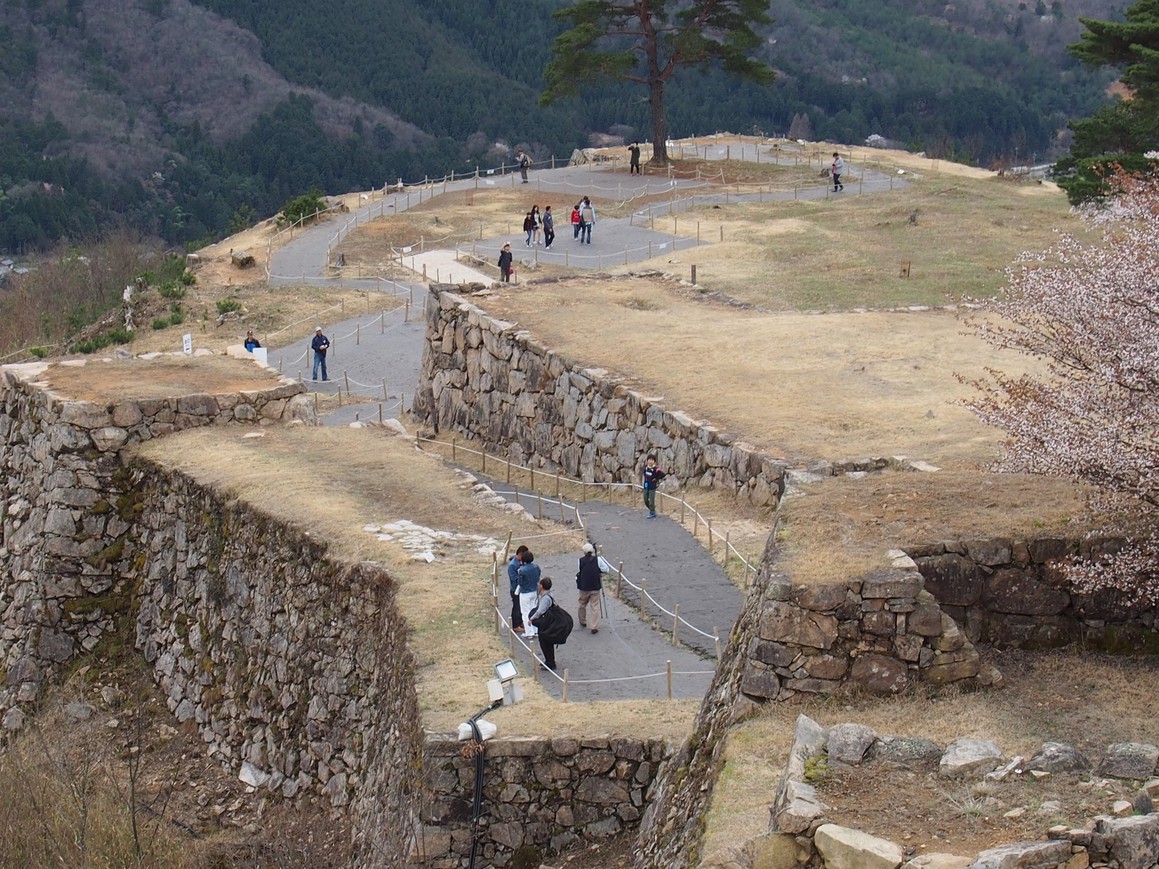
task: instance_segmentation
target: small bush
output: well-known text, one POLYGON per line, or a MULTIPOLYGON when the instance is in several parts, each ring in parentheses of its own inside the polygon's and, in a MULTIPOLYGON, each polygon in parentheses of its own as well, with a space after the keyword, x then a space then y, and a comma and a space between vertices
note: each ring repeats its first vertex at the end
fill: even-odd
POLYGON ((171 325, 178 325, 184 322, 185 318, 184 312, 178 308, 179 309, 172 310, 168 318, 168 323, 171 325))
POLYGON ((130 343, 134 337, 134 333, 122 327, 118 327, 108 332, 98 335, 90 339, 76 343, 69 348, 69 352, 87 354, 96 352, 109 346, 130 343))
POLYGON ((163 298, 172 299, 180 299, 184 298, 186 294, 186 290, 182 283, 176 281, 172 281, 158 286, 158 292, 163 298))
POLYGON ((155 330, 161 330, 166 328, 169 326, 169 322, 167 318, 157 318, 152 321, 152 328, 155 330))
POLYGON ((216 307, 219 314, 223 315, 241 310, 242 304, 236 299, 230 297, 225 299, 220 299, 216 301, 216 307))
POLYGON ((313 189, 307 193, 288 201, 283 207, 279 216, 279 224, 294 224, 311 219, 318 213, 326 210, 326 206, 322 198, 322 190, 313 189))
POLYGON ((33 347, 29 348, 29 352, 36 358, 45 358, 48 354, 47 348, 37 347, 33 347))

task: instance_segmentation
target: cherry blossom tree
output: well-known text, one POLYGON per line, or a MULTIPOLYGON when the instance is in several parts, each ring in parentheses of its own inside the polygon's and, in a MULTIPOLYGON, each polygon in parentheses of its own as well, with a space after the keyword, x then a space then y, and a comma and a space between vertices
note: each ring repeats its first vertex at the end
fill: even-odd
POLYGON ((971 319, 972 328, 991 345, 1033 355, 1046 361, 1045 374, 1012 376, 990 368, 987 379, 976 382, 980 395, 967 403, 985 423, 1002 428, 1008 434, 998 469, 1072 478, 1092 486, 1091 506, 1097 514, 1116 524, 1125 542, 1120 549, 1068 564, 1069 578, 1079 590, 1116 589, 1126 601, 1159 604, 1159 340, 1159 179, 1118 174, 1113 181, 1114 196, 1101 205, 1085 205, 1084 217, 1102 229, 1102 244, 1085 243, 1068 234, 1041 254, 1025 254, 1009 272, 1005 296, 979 302, 986 316, 971 319))

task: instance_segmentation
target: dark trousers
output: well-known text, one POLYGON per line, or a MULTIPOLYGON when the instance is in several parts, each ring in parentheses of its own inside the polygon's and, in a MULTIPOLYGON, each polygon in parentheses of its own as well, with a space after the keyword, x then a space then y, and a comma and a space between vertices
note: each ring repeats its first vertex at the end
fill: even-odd
POLYGON ((545 665, 552 670, 556 669, 555 650, 555 644, 545 639, 542 633, 537 634, 545 665))
POLYGON ((545 244, 545 248, 550 247, 554 240, 556 236, 554 229, 549 229, 545 228, 544 232, 545 244))
POLYGON ((517 627, 523 627, 522 614, 520 604, 519 594, 517 590, 513 590, 511 593, 512 606, 511 625, 513 629, 517 627))

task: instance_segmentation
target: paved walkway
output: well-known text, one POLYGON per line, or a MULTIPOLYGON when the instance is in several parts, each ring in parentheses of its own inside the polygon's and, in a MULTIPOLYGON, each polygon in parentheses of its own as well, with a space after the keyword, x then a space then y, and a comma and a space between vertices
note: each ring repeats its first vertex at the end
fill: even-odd
MULTIPOLYGON (((569 700, 595 700, 665 697, 668 692, 666 665, 672 662, 674 697, 702 697, 711 679, 716 632, 725 642, 744 598, 716 563, 680 525, 665 517, 649 520, 642 507, 588 501, 579 507, 586 531, 613 567, 621 562, 627 579, 646 579, 649 595, 698 629, 681 627, 681 647, 676 647, 651 623, 640 620, 635 610, 607 595, 607 623, 596 636, 577 629, 557 654, 560 676, 567 669, 569 700)), ((416 302, 415 316, 406 323, 401 309, 384 316, 376 312, 323 325, 331 341, 329 383, 310 384, 315 391, 348 390, 374 400, 371 404, 349 405, 323 419, 326 425, 346 425, 358 418, 369 419, 397 416, 403 402, 408 407, 418 382, 425 326, 420 312, 427 296, 426 286, 415 283, 342 279, 327 276, 327 254, 337 232, 334 221, 302 231, 272 256, 270 283, 308 284, 410 294, 416 302)), ((574 241, 562 204, 554 250, 527 249, 522 231, 492 236, 472 245, 486 261, 493 260, 504 242, 511 243, 517 259, 554 262, 579 268, 596 268, 649 258, 657 253, 696 245, 697 240, 670 236, 647 228, 652 214, 664 214, 726 198, 703 183, 623 174, 589 166, 533 171, 528 200, 572 202, 584 195, 622 200, 672 191, 672 200, 651 204, 626 218, 596 219, 591 246, 574 241)), ((545 574, 554 576, 559 603, 575 613, 576 595, 574 579, 579 554, 541 558, 545 574)), ((270 363, 289 376, 309 378, 311 362, 307 339, 269 350, 270 363)), ((430 198, 413 191, 392 195, 357 210, 349 220, 365 222, 391 210, 402 211, 430 198)), ((417 254, 428 266, 428 279, 441 278, 444 263, 449 281, 461 274, 464 281, 488 277, 456 263, 452 250, 417 254)), ((816 188, 751 195, 751 199, 825 198, 833 194, 820 179, 816 188)), ((495 187, 514 184, 512 176, 472 178, 439 186, 449 190, 495 187)), ((863 173, 860 190, 878 192, 898 186, 889 176, 863 173)), ((544 670, 540 674, 545 687, 559 697, 563 680, 544 670)), ((710 159, 724 159, 728 154, 724 147, 701 152, 710 159)), ((529 669, 530 651, 521 648, 518 657, 524 674, 529 669)), ((623 585, 624 600, 638 604, 638 593, 623 585)), ((791 156, 770 151, 760 159, 790 161, 791 156)), ((652 613, 671 630, 671 616, 652 613)), ((500 609, 510 617, 503 598, 500 609)))

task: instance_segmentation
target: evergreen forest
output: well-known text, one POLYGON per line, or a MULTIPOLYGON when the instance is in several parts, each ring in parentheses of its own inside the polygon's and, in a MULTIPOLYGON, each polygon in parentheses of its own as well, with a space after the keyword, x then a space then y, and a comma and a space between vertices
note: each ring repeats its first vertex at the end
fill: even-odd
MULTIPOLYGON (((565 158, 599 133, 646 138, 649 127, 645 93, 629 85, 593 89, 543 109, 537 103, 563 0, 513 4, 490 0, 346 0, 340 7, 307 0, 0 0, 0 101, 12 107, 0 120, 0 251, 19 252, 46 248, 59 240, 95 237, 114 224, 173 245, 200 245, 277 211, 286 200, 313 188, 335 193, 498 165, 519 145, 538 159, 565 158)), ((902 147, 980 165, 1054 160, 1068 148, 1067 124, 1103 106, 1115 71, 1085 67, 1065 50, 1083 30, 1078 17, 1115 18, 1127 5, 1117 0, 959 0, 773 0, 760 58, 778 72, 770 87, 739 83, 715 72, 684 71, 667 90, 668 127, 673 138, 718 131, 787 135, 859 144, 874 133, 902 147)))

